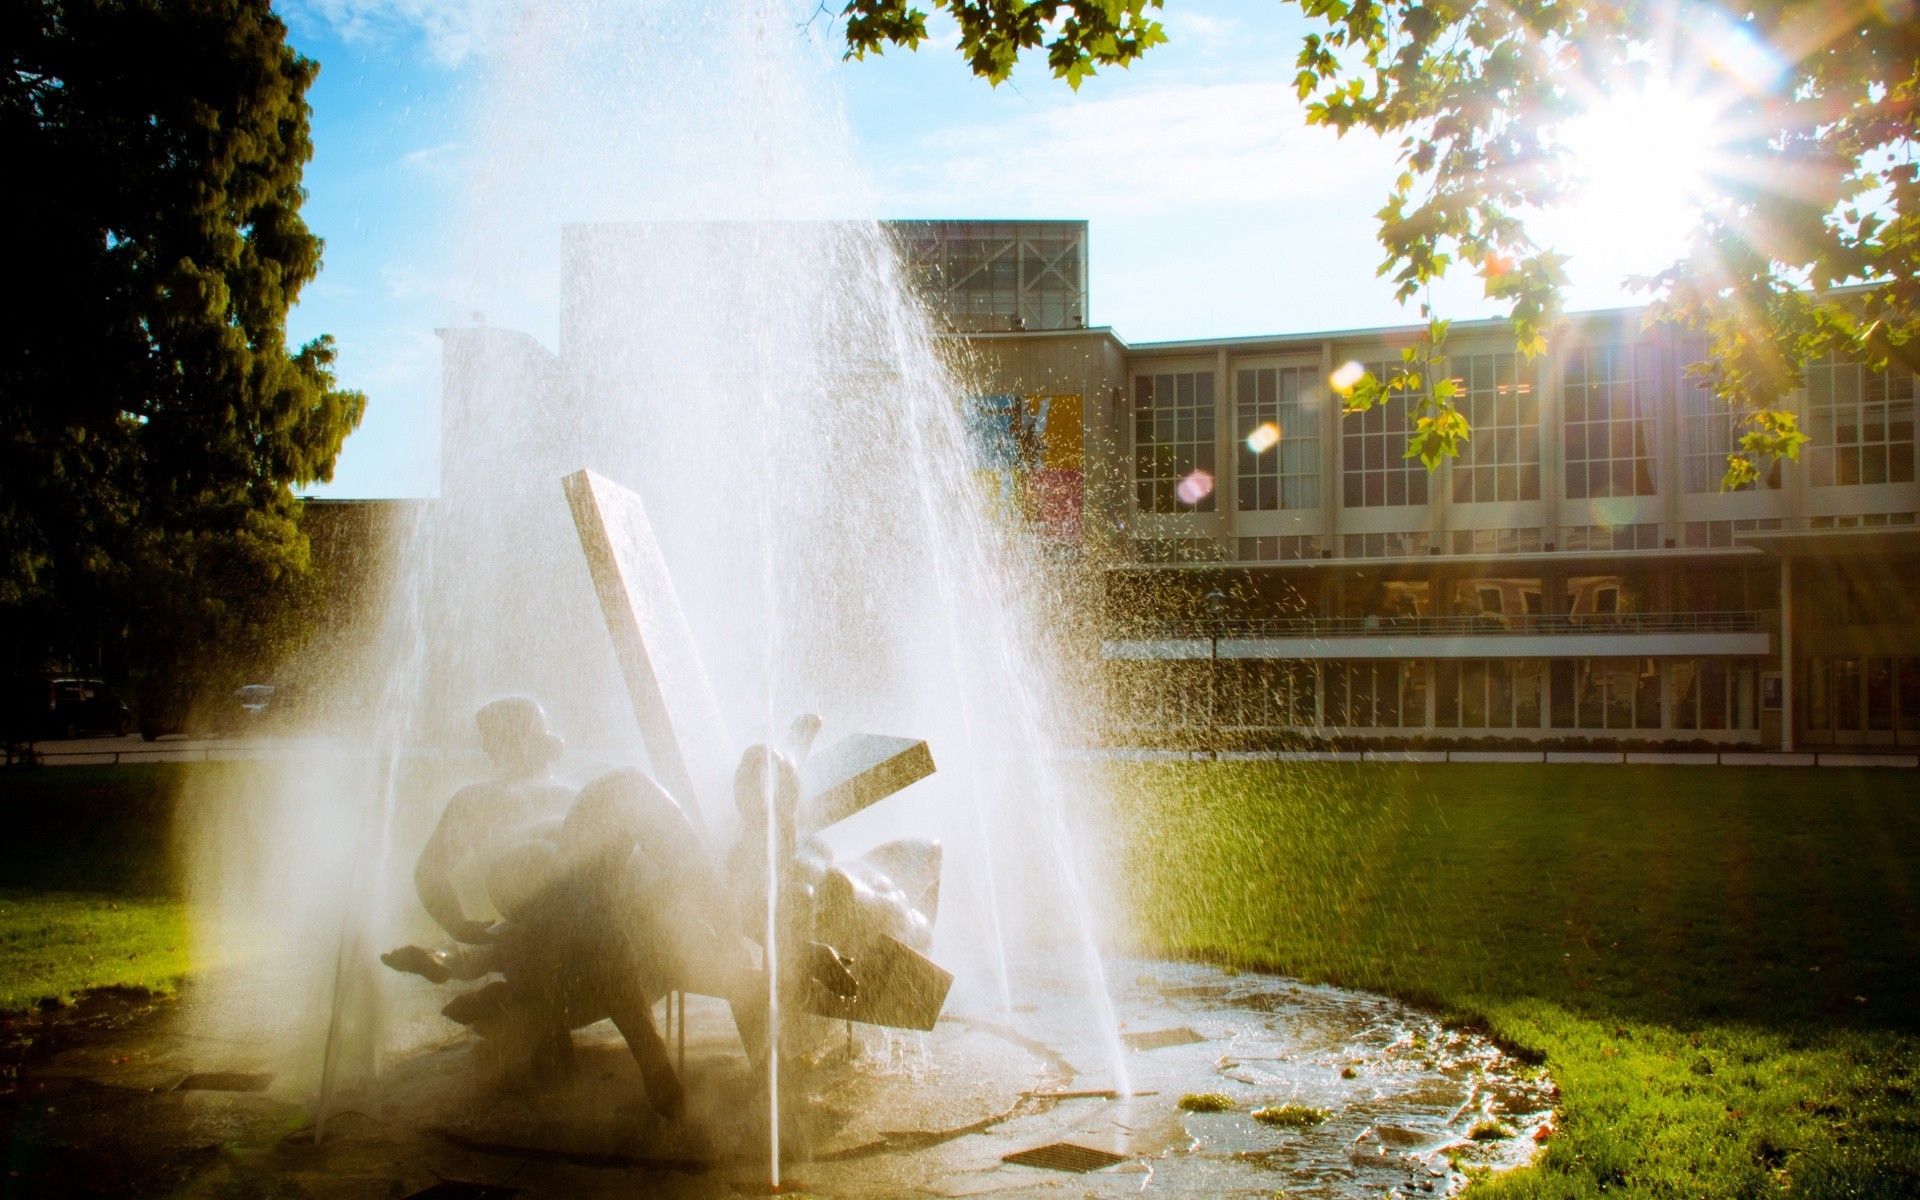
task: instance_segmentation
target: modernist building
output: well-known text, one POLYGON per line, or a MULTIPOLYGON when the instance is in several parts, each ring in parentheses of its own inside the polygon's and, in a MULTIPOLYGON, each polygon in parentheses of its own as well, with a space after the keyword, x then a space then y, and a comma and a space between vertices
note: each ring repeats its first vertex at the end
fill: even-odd
POLYGON ((1053 541, 1102 574, 1107 602, 1100 654, 1120 725, 1146 740, 1169 735, 1573 739, 1801 746, 1920 746, 1920 499, 1914 430, 1915 376, 1839 360, 1814 364, 1791 402, 1812 444, 1753 488, 1723 493, 1720 482, 1737 432, 1732 414, 1683 374, 1698 348, 1642 325, 1639 309, 1579 314, 1534 361, 1517 355, 1504 322, 1454 325, 1447 363, 1474 431, 1462 455, 1434 472, 1404 457, 1411 419, 1405 399, 1347 416, 1328 379, 1350 362, 1384 374, 1420 331, 1405 327, 1129 345, 1111 328, 1088 328, 1085 222, 914 222, 895 225, 907 263, 977 386, 973 420, 982 471, 1053 541))

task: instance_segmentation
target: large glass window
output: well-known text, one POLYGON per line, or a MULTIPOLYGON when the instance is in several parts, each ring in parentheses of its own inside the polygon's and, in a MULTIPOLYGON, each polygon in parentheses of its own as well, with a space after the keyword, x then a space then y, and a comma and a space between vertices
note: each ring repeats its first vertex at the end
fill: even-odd
POLYGON ((1135 380, 1135 417, 1134 434, 1136 503, 1139 511, 1153 513, 1214 512, 1215 436, 1214 377, 1211 371, 1138 375, 1135 380), (1198 484, 1204 478, 1204 495, 1198 484))
POLYGON ((1217 663, 1222 691, 1219 721, 1220 727, 1251 729, 1309 727, 1315 724, 1317 687, 1314 662, 1243 660, 1217 663))
POLYGON ((1323 724, 1332 727, 1357 728, 1395 728, 1424 726, 1426 719, 1426 666, 1422 663, 1383 661, 1324 662, 1323 724))
POLYGON ((1653 426, 1658 358, 1649 344, 1632 343, 1575 348, 1567 355, 1562 374, 1565 417, 1565 496, 1574 499, 1654 494, 1653 426))
POLYGON ((1459 404, 1471 423, 1472 435, 1451 467, 1453 499, 1456 503, 1537 500, 1540 495, 1540 449, 1538 399, 1532 367, 1515 352, 1468 355, 1452 360, 1459 404))
POLYGON ((1676 660, 1670 664, 1673 682, 1672 728, 1684 730, 1720 730, 1728 728, 1730 674, 1723 659, 1676 660))
POLYGON ((1542 712, 1542 690, 1547 674, 1545 664, 1538 660, 1470 660, 1440 665, 1436 673, 1436 725, 1443 728, 1484 729, 1540 728, 1542 712))
POLYGON ((1920 657, 1869 656, 1865 657, 1817 658, 1809 661, 1806 725, 1809 736, 1817 741, 1836 733, 1900 733, 1902 741, 1920 740, 1910 735, 1920 735, 1920 657))
MULTIPOLYGON (((1737 450, 1744 423, 1732 405, 1716 396, 1704 380, 1684 376, 1680 383, 1684 489, 1689 493, 1718 493, 1727 470, 1729 456, 1737 450)), ((1762 464, 1764 485, 1771 490, 1781 487, 1780 462, 1776 460, 1762 464)), ((1703 343, 1689 342, 1682 351, 1682 363, 1698 362, 1707 355, 1703 343)), ((1751 482, 1734 490, 1754 490, 1751 482)))
POLYGON ((1321 505, 1321 475, 1317 368, 1298 367, 1238 370, 1235 389, 1238 450, 1239 511, 1316 508, 1321 505))
POLYGON ((1555 661, 1551 670, 1550 718, 1554 727, 1601 730, 1662 729, 1663 706, 1660 663, 1652 659, 1588 659, 1555 661))
MULTIPOLYGON (((1422 395, 1395 394, 1361 413, 1347 414, 1342 423, 1343 504, 1348 508, 1426 505, 1429 501, 1427 468, 1419 460, 1405 457, 1422 395)), ((1376 379, 1386 381, 1403 365, 1396 360, 1383 360, 1364 364, 1376 379)))
POLYGON ((1871 372, 1864 365, 1836 356, 1808 366, 1805 375, 1810 444, 1806 451, 1810 482, 1814 487, 1912 482, 1915 477, 1914 436, 1914 374, 1903 370, 1871 372))

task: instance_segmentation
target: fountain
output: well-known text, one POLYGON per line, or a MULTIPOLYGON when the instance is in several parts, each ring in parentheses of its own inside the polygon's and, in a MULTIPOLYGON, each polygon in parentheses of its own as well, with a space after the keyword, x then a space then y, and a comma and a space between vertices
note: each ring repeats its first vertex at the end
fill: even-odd
POLYGON ((1095 728, 1057 577, 978 495, 956 377, 874 223, 829 218, 866 209, 825 77, 830 60, 796 8, 584 0, 529 9, 506 26, 477 126, 481 163, 453 291, 474 316, 443 330, 442 494, 401 537, 387 607, 359 652, 337 660, 328 734, 250 777, 248 795, 190 797, 190 864, 208 977, 191 998, 185 1045, 215 1068, 273 1073, 273 1095, 314 1106, 303 1170, 480 1179, 540 1170, 552 1195, 673 1184, 688 1195, 796 1185, 847 1195, 1021 1191, 1038 1171, 1080 1171, 1097 1194, 1139 1191, 1146 1179, 1198 1194, 1281 1186, 1341 1195, 1457 1187, 1456 1157, 1495 1167, 1527 1158, 1551 1088, 1490 1046, 1377 997, 1102 954, 1117 939, 1095 773, 1072 758, 1095 728), (547 797, 488 854, 511 861, 503 877, 429 866, 455 790, 488 774, 470 719, 476 710, 547 797), (1248 1114, 1285 1100, 1312 1117, 1272 1127, 1248 1114), (1188 1092, 1225 1093, 1234 1112, 1185 1112, 1188 1092), (599 890, 551 900, 586 862, 599 890), (1468 1141, 1475 1117, 1504 1113, 1501 1137, 1468 1141), (643 902, 612 898, 644 858, 643 902))

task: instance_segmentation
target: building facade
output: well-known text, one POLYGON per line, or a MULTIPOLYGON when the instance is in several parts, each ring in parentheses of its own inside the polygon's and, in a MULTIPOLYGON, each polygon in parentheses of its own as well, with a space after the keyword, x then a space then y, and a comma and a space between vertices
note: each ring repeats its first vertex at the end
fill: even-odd
POLYGON ((972 381, 979 467, 1044 537, 1101 574, 1106 601, 1099 651, 1117 735, 1132 738, 1604 741, 1802 747, 1920 746, 1920 482, 1916 482, 1915 375, 1837 359, 1811 365, 1791 406, 1811 440, 1798 461, 1775 465, 1756 486, 1724 492, 1720 483, 1740 431, 1734 415, 1684 373, 1701 348, 1665 331, 1642 329, 1640 309, 1577 314, 1536 359, 1516 354, 1505 322, 1455 323, 1445 364, 1474 432, 1459 457, 1432 471, 1405 456, 1414 414, 1405 398, 1348 415, 1330 381, 1354 363, 1384 377, 1421 331, 1408 327, 1129 345, 1111 328, 1087 328, 1086 224, 918 222, 896 226, 906 262, 972 381))

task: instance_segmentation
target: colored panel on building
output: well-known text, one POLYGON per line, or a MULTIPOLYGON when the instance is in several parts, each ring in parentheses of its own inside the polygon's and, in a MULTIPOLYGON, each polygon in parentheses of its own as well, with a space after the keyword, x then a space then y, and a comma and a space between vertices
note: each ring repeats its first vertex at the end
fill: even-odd
POLYGON ((988 395, 968 398, 965 417, 967 430, 974 453, 976 471, 1001 471, 1014 469, 1021 464, 1020 447, 1016 432, 1024 423, 1024 406, 1021 397, 1009 395, 988 395))
POLYGON ((1050 540, 1077 543, 1081 540, 1083 501, 1083 474, 1080 470, 1043 468, 1030 474, 1026 481, 1026 510, 1029 520, 1042 535, 1050 540))
POLYGON ((1045 396, 1028 397, 1029 412, 1044 412, 1044 418, 1039 424, 1040 439, 1042 444, 1041 466, 1050 469, 1082 470, 1084 463, 1082 417, 1083 398, 1077 394, 1058 394, 1045 396))

